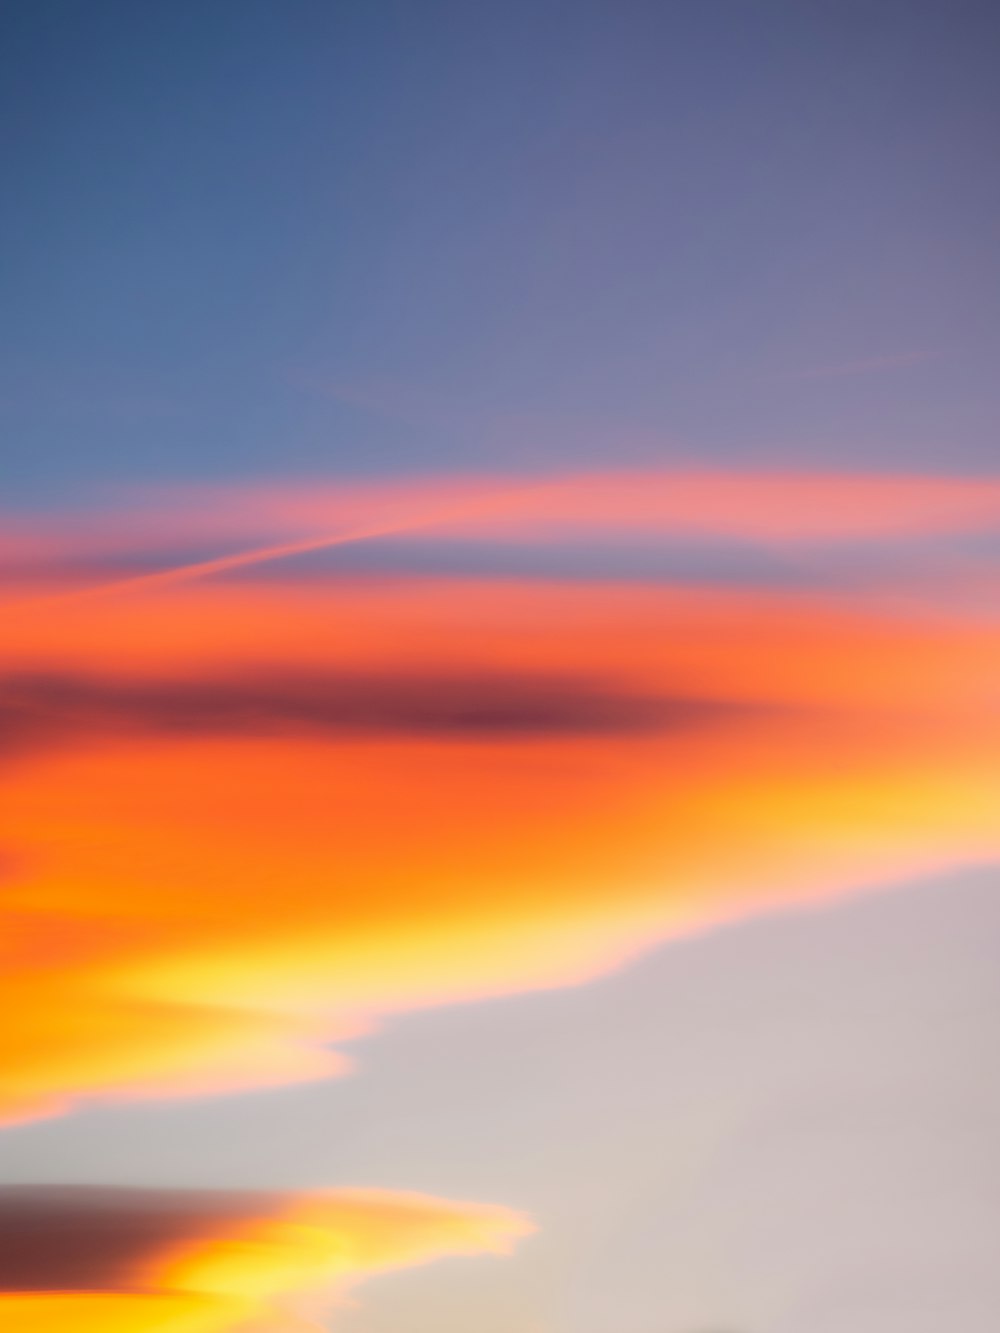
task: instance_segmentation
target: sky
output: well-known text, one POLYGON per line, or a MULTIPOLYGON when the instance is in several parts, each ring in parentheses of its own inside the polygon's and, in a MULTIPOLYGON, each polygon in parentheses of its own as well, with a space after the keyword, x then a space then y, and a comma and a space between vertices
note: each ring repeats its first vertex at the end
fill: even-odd
POLYGON ((491 4, 244 0, 210 6, 36 0, 0 14, 0 264, 0 1002, 0 1321, 20 1333, 423 1333, 929 1333, 996 1322, 1000 1297, 988 1242, 1000 1218, 995 1061, 1000 833, 1000 534, 997 12, 987 3, 589 0, 491 4))

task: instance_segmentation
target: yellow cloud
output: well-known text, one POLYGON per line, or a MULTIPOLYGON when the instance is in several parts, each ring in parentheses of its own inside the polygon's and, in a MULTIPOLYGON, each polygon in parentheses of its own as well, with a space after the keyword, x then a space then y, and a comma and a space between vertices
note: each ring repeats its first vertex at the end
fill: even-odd
POLYGON ((455 1255, 504 1252, 532 1229, 525 1219, 505 1209, 382 1191, 347 1191, 285 1199, 228 1196, 224 1214, 198 1218, 199 1196, 143 1196, 140 1205, 124 1190, 61 1203, 58 1196, 40 1203, 29 1190, 2 1213, 5 1235, 26 1220, 35 1224, 34 1254, 19 1246, 33 1287, 41 1267, 52 1290, 16 1290, 18 1273, 9 1256, 2 1267, 7 1290, 0 1291, 0 1326, 22 1333, 63 1333, 68 1327, 83 1333, 290 1333, 314 1327, 297 1307, 304 1298, 329 1308, 351 1287, 375 1273, 455 1255), (92 1290, 60 1290, 61 1272, 69 1262, 76 1277, 89 1278, 92 1290), (188 1209, 189 1239, 173 1238, 178 1210, 188 1209), (81 1256, 58 1253, 60 1245, 80 1248, 91 1272, 80 1274, 81 1256))
POLYGON ((868 611, 818 597, 601 586, 363 580, 293 584, 199 584, 53 609, 11 598, 0 665, 0 872, 5 879, 0 1104, 8 1119, 55 1112, 84 1099, 206 1092, 328 1076, 344 1066, 329 1045, 352 1040, 382 1016, 406 1008, 579 981, 674 933, 766 906, 871 885, 999 855, 1000 631, 989 621, 868 611))

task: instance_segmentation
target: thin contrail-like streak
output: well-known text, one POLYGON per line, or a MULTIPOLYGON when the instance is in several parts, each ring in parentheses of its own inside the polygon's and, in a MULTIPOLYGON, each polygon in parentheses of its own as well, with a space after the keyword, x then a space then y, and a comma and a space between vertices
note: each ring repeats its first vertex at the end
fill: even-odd
POLYGON ((94 585, 30 598, 19 602, 21 607, 87 601, 181 584, 229 571, 378 537, 392 535, 409 530, 410 525, 385 525, 375 528, 305 539, 262 547, 94 585))
POLYGON ((95 600, 106 597, 178 585, 230 571, 338 546, 407 532, 423 525, 419 523, 396 523, 255 548, 227 555, 124 578, 108 582, 27 599, 31 606, 95 600))
POLYGON ((408 531, 420 524, 402 524, 398 523, 266 546, 123 579, 77 592, 76 597, 88 597, 178 584, 258 564, 408 531))
MULTIPOLYGON (((88 600, 124 593, 174 586, 234 570, 354 543, 436 527, 457 519, 467 520, 503 510, 525 494, 525 487, 516 492, 493 496, 488 501, 477 504, 465 503, 459 507, 440 510, 418 517, 275 544, 116 580, 82 589, 56 594, 31 601, 58 602, 88 600)), ((533 493, 539 488, 530 486, 529 491, 533 493)))

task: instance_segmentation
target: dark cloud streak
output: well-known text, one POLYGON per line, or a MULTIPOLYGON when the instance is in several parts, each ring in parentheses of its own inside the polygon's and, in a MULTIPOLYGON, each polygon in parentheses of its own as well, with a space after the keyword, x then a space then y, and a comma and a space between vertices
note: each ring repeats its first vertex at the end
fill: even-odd
POLYGON ((140 1289, 143 1266, 167 1249, 279 1211, 281 1199, 268 1195, 188 1191, 42 1187, 0 1188, 0 1292, 116 1291, 140 1289))
POLYGON ((0 677, 0 754, 13 755, 52 745, 131 737, 191 738, 215 736, 339 738, 350 737, 432 737, 440 740, 523 739, 534 737, 653 734, 721 720, 749 707, 734 701, 639 693, 582 677, 485 673, 441 675, 245 674, 149 680, 105 678, 73 674, 25 673, 0 677))

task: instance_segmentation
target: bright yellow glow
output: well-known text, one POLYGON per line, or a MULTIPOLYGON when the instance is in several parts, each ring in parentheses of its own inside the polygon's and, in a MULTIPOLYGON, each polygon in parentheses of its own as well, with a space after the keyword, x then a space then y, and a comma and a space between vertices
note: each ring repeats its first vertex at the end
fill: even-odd
MULTIPOLYGON (((90 1293, 46 1294, 0 1294, 0 1326, 11 1333, 176 1333, 234 1333, 252 1312, 243 1304, 187 1296, 90 1293)), ((279 1333, 280 1325, 273 1321, 270 1326, 274 1333, 279 1333)))

